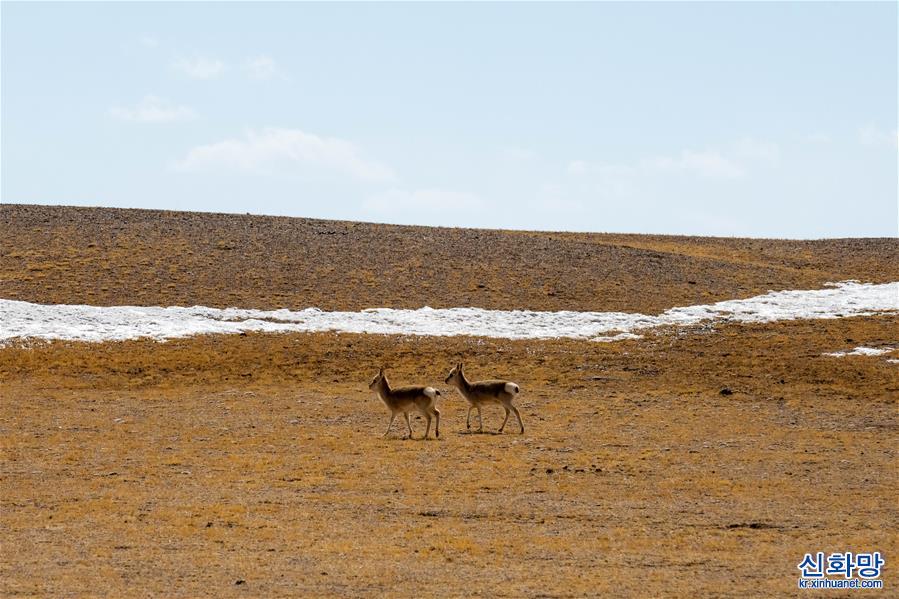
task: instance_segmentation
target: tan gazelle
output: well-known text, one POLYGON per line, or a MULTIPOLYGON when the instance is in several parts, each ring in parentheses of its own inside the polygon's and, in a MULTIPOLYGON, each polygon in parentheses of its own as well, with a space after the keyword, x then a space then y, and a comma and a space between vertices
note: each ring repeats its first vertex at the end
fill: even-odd
POLYGON ((460 394, 469 402, 469 406, 466 426, 470 430, 470 417, 472 408, 477 409, 479 424, 479 431, 483 432, 483 424, 481 412, 481 406, 490 403, 496 403, 501 405, 505 411, 505 418, 498 432, 502 432, 508 420, 510 411, 514 412, 521 428, 520 432, 524 434, 524 428, 519 411, 512 403, 520 391, 519 385, 513 382, 501 380, 492 380, 469 382, 464 375, 462 362, 459 362, 450 372, 444 381, 456 387, 460 394))
POLYGON ((409 419, 409 412, 416 411, 422 414, 427 422, 427 428, 423 438, 428 438, 432 417, 436 417, 435 430, 435 437, 439 438, 439 431, 440 413, 435 406, 437 397, 440 396, 440 392, 432 387, 424 386, 407 386, 395 388, 391 387, 383 368, 380 368, 378 373, 369 385, 369 389, 376 392, 378 396, 390 410, 391 414, 390 420, 384 436, 387 436, 397 414, 402 413, 405 419, 408 430, 408 438, 412 438, 412 431, 409 419))

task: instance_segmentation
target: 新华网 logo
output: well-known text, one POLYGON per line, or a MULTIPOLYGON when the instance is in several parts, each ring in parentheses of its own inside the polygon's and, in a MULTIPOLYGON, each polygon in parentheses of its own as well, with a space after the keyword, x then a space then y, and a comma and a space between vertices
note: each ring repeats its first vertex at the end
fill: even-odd
POLYGON ((879 579, 884 560, 879 552, 867 553, 838 552, 830 553, 825 560, 825 553, 820 551, 815 554, 806 553, 803 559, 796 567, 802 572, 798 584, 798 588, 815 589, 840 588, 844 589, 863 588, 883 588, 883 581, 879 579))

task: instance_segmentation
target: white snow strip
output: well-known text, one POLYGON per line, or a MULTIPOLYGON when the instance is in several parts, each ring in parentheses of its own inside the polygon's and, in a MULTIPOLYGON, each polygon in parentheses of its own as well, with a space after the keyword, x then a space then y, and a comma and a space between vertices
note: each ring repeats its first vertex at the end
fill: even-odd
POLYGON ((840 351, 822 354, 826 356, 840 357, 856 355, 871 356, 876 356, 886 354, 892 352, 894 348, 891 347, 875 348, 860 346, 850 351, 840 351))
POLYGON ((162 340, 208 333, 271 332, 333 332, 446 336, 464 335, 512 339, 573 338, 609 341, 636 338, 634 331, 667 325, 688 326, 705 321, 725 321, 746 323, 801 319, 826 319, 899 311, 899 283, 869 284, 847 281, 818 290, 777 291, 746 299, 723 301, 714 304, 672 308, 657 316, 615 312, 549 312, 486 310, 477 308, 434 309, 427 307, 413 310, 382 308, 351 312, 327 312, 314 308, 297 311, 283 309, 268 311, 236 308, 220 309, 204 307, 146 307, 126 306, 100 307, 81 305, 44 305, 11 300, 0 300, 0 343, 14 339, 73 340, 95 342, 144 338, 162 340))

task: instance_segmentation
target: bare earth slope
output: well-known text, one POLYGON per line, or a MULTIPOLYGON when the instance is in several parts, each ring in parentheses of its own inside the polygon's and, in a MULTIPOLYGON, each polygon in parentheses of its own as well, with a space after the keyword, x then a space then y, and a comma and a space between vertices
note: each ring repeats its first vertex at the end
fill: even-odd
MULTIPOLYGON (((785 596, 796 593, 797 563, 807 551, 883 552, 885 596, 896 592, 899 518, 896 456, 899 349, 877 356, 830 357, 825 353, 857 347, 899 348, 899 316, 890 316, 653 330, 643 339, 613 343, 323 334, 204 336, 167 341, 19 343, 0 348, 0 596, 246 596, 381 597, 785 596), (365 386, 381 364, 397 384, 427 383, 442 389, 440 441, 400 441, 401 426, 383 440, 387 411, 365 386), (459 357, 476 378, 507 377, 519 383, 526 434, 493 434, 501 421, 500 409, 485 411, 485 435, 465 431, 465 402, 441 381, 459 357)), ((429 229, 279 218, 7 205, 0 209, 0 297, 51 303, 158 304, 342 309, 470 305, 501 308, 661 311, 672 306, 754 295, 770 289, 813 288, 841 279, 899 281, 899 240, 790 241, 429 229)))
POLYGON ((657 313, 670 307, 752 296, 774 289, 807 289, 850 278, 879 282, 899 280, 899 243, 893 239, 798 241, 589 234, 561 234, 396 226, 274 217, 90 208, 1 205, 0 210, 0 297, 49 303, 128 304, 301 309, 312 306, 328 310, 355 310, 373 307, 404 308, 470 306, 501 309, 588 310, 657 313))

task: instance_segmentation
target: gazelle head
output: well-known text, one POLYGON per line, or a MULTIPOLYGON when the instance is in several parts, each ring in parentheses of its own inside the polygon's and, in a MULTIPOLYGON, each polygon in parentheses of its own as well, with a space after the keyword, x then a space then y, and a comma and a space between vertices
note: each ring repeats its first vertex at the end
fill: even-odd
POLYGON ((462 382, 463 376, 463 365, 461 360, 457 365, 453 367, 445 379, 445 383, 455 385, 462 382))
POLYGON ((373 379, 369 385, 369 389, 373 391, 377 390, 382 381, 386 380, 386 376, 383 367, 380 367, 377 375, 373 379))

